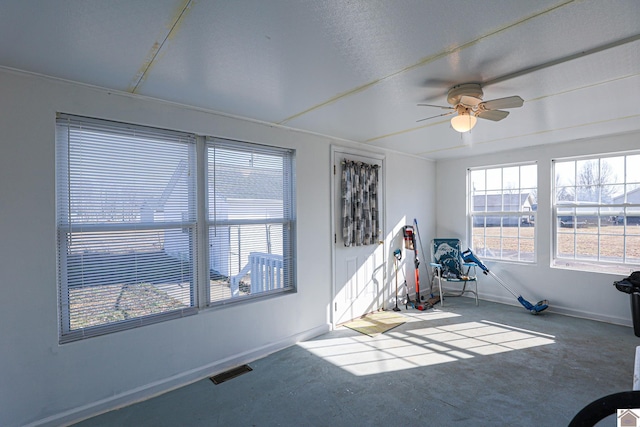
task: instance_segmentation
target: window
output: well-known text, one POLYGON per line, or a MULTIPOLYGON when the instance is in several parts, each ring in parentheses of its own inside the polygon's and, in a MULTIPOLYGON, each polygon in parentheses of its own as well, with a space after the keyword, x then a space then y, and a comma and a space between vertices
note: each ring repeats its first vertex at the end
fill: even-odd
POLYGON ((554 266, 592 271, 604 271, 626 274, 640 265, 640 154, 629 154, 554 160, 554 266))
POLYGON ((293 244, 295 240, 293 151, 171 131, 59 114, 56 126, 56 175, 60 343, 67 342, 193 314, 211 302, 235 301, 294 289, 295 269, 293 244))
POLYGON ((293 190, 293 152, 287 150, 213 138, 209 138, 206 145, 207 159, 208 216, 207 221, 209 244, 210 282, 210 303, 216 303, 286 290, 293 289, 294 277, 293 248, 295 232, 293 190))
POLYGON ((535 262, 535 229, 537 210, 537 166, 533 164, 522 164, 469 170, 469 195, 468 199, 472 249, 478 256, 493 259, 527 262, 535 262))
POLYGON ((57 213, 61 338, 64 342, 173 317, 195 313, 195 253, 196 249, 195 218, 195 137, 191 135, 112 123, 73 116, 60 115, 57 121, 57 213))

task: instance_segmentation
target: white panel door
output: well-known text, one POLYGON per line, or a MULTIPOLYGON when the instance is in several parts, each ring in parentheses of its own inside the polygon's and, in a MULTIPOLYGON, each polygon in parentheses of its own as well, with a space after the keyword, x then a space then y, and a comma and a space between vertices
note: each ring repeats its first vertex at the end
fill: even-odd
POLYGON ((384 248, 382 231, 384 207, 382 203, 383 199, 383 178, 382 159, 334 151, 333 163, 335 167, 335 172, 333 176, 334 196, 333 205, 334 215, 334 270, 335 274, 333 291, 333 323, 337 325, 382 308, 384 297, 384 248), (380 167, 378 196, 380 240, 373 245, 345 247, 342 235, 342 208, 341 185, 342 163, 345 159, 364 162, 370 164, 376 164, 380 167))

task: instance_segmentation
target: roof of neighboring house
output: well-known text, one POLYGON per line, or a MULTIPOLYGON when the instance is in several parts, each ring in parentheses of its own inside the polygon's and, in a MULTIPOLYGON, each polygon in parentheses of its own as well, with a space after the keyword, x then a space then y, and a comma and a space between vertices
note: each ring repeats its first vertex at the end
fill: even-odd
POLYGON ((282 170, 262 168, 248 168, 244 169, 218 165, 216 168, 216 178, 219 190, 219 193, 224 193, 224 197, 256 199, 257 198, 282 200, 283 196, 282 183, 284 178, 282 170))
POLYGON ((530 206, 533 201, 533 197, 531 193, 521 193, 519 194, 498 194, 486 195, 482 194, 473 196, 473 206, 475 210, 484 210, 486 199, 486 206, 488 211, 497 211, 501 210, 503 201, 504 199, 504 210, 510 210, 509 208, 519 208, 526 204, 527 201, 530 206))
MULTIPOLYGON (((627 192, 627 201, 629 202, 636 203, 640 203, 640 187, 634 189, 627 192)), ((614 203, 618 204, 623 202, 624 200, 624 194, 620 195, 613 198, 613 203, 614 203)))

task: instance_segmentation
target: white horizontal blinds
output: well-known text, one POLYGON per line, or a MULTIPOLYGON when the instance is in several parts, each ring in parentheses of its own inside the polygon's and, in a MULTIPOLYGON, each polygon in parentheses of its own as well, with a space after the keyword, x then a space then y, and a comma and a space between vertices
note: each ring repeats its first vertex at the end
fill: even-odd
POLYGON ((60 284, 61 330, 63 342, 195 312, 195 235, 196 230, 195 169, 195 137, 188 134, 134 126, 60 114, 57 123, 57 213, 60 284))
POLYGON ((293 283, 292 270, 293 202, 293 158, 292 151, 227 140, 207 139, 207 182, 210 272, 211 276, 210 301, 213 302, 291 288, 293 283))

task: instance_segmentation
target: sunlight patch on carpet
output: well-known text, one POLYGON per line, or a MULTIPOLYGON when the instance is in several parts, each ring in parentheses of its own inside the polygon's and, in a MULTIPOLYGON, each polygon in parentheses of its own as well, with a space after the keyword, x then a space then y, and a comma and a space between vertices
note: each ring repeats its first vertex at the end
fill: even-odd
POLYGON ((554 344, 555 336, 484 320, 429 327, 391 331, 374 339, 363 335, 313 340, 299 343, 298 345, 315 355, 357 376, 363 376, 452 362, 479 357, 483 357, 540 346, 554 344))

